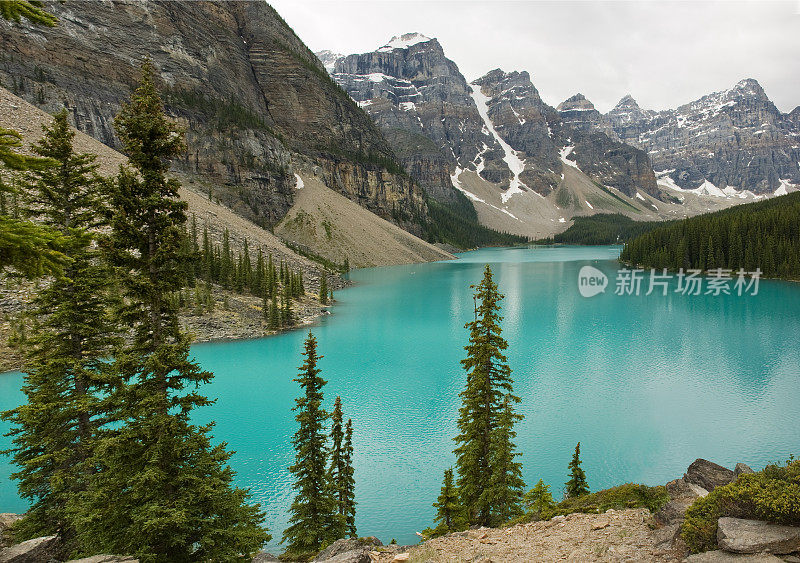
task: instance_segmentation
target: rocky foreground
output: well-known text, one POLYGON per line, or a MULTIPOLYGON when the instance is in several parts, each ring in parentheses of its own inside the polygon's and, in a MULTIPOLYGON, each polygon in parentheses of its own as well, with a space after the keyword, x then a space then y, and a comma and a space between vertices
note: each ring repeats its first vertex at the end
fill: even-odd
MULTIPOLYGON (((690 556, 679 534, 686 510, 694 500, 752 470, 742 463, 732 470, 699 458, 690 465, 683 477, 666 484, 671 500, 653 515, 645 508, 617 510, 611 509, 599 514, 576 513, 556 516, 549 520, 525 523, 503 528, 479 528, 450 534, 413 546, 384 545, 375 537, 340 539, 312 559, 317 563, 383 563, 407 561, 418 563, 516 563, 540 561, 601 561, 608 562, 683 561, 690 563, 745 562, 800 563, 800 527, 782 526, 758 521, 724 517, 718 520, 718 550, 690 556)), ((54 536, 38 538, 3 549, 3 533, 22 516, 11 514, 0 514, 0 563, 57 563, 58 538, 54 536)), ((137 563, 136 559, 124 556, 98 555, 68 563, 137 563)), ((253 563, 265 563, 279 559, 263 551, 253 559, 253 563)))

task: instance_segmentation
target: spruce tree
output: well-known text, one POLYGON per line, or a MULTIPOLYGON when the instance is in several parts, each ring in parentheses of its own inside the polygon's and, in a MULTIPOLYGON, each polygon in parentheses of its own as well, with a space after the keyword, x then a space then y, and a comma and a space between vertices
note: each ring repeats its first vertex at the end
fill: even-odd
POLYGON ((314 554, 336 539, 339 520, 336 513, 336 503, 327 479, 327 437, 325 433, 325 424, 329 416, 322 406, 324 386, 327 382, 321 377, 317 362, 323 357, 317 355, 317 341, 311 332, 305 340, 303 355, 305 359, 294 381, 299 383, 303 392, 292 409, 297 413, 295 417, 299 427, 292 439, 297 461, 289 469, 295 477, 294 489, 298 492, 290 508, 290 525, 283 533, 282 542, 287 542, 287 554, 296 557, 305 557, 314 554))
POLYGON ((470 333, 467 356, 461 363, 467 372, 466 385, 460 396, 462 400, 458 422, 459 433, 455 438, 458 447, 453 451, 457 457, 458 486, 469 523, 489 526, 499 524, 509 510, 509 498, 515 495, 518 487, 514 478, 512 431, 513 423, 521 417, 513 414, 513 404, 519 402, 519 398, 513 395, 511 372, 503 352, 508 346, 501 334, 499 301, 503 298, 493 281, 491 268, 487 264, 482 281, 475 288, 475 319, 465 325, 470 333), (496 466, 501 475, 493 476, 496 466), (500 451, 500 446, 507 447, 506 451, 500 451))
POLYGON ((102 418, 102 395, 109 391, 113 376, 103 358, 109 356, 117 329, 109 314, 109 288, 112 276, 97 247, 97 228, 103 226, 101 217, 105 216, 94 155, 74 153, 73 136, 65 111, 60 111, 50 127, 44 126, 44 136, 33 149, 38 155, 52 160, 56 165, 32 171, 28 213, 64 237, 63 251, 68 259, 62 275, 55 278, 34 299, 32 314, 37 320, 28 343, 24 389, 27 403, 2 415, 14 424, 14 460, 21 470, 13 475, 19 482, 19 494, 31 502, 31 507, 22 522, 14 527, 19 538, 43 536, 58 532, 65 543, 71 545, 76 535, 69 516, 81 509, 76 503, 91 477, 90 455, 93 447, 94 429, 102 418))
POLYGON ((565 492, 567 498, 572 498, 582 496, 589 493, 589 488, 586 479, 585 473, 581 467, 580 452, 580 441, 576 446, 574 454, 568 467, 570 471, 570 478, 565 485, 566 489, 565 492))
MULTIPOLYGON (((66 258, 60 251, 60 246, 63 242, 58 232, 41 225, 16 217, 0 207, 0 271, 7 267, 11 267, 26 277, 33 278, 49 274, 59 275, 66 258)), ((0 127, 0 203, 4 202, 7 196, 16 197, 18 191, 9 184, 9 175, 26 171, 39 170, 55 165, 52 160, 23 154, 19 151, 22 146, 22 137, 18 132, 0 127)))
POLYGON ((351 537, 357 537, 357 530, 355 522, 356 510, 354 469, 353 464, 353 445, 352 441, 353 433, 353 427, 352 420, 348 418, 345 428, 345 433, 342 451, 343 463, 343 472, 341 481, 342 485, 342 501, 345 518, 345 529, 347 534, 351 537))
POLYGON ((534 488, 526 493, 523 500, 527 512, 539 519, 545 519, 549 517, 549 511, 556 506, 548 485, 544 484, 543 480, 539 479, 534 488))
POLYGON ((328 302, 328 294, 327 275, 326 271, 323 270, 321 275, 319 291, 319 300, 321 304, 326 305, 328 302))
POLYGON ((491 488, 494 494, 493 500, 494 525, 499 525, 523 514, 521 503, 525 485, 522 478, 521 463, 515 460, 520 454, 516 452, 513 440, 516 436, 513 426, 516 421, 521 420, 522 416, 514 413, 511 406, 512 398, 506 396, 498 423, 492 434, 492 457, 490 465, 492 469, 491 488))
POLYGON ((331 427, 330 436, 331 444, 329 452, 330 456, 330 463, 327 476, 328 484, 336 504, 335 525, 337 538, 345 536, 345 504, 344 500, 345 488, 343 481, 345 473, 343 450, 344 432, 344 424, 341 403, 341 398, 337 395, 331 417, 331 427))
POLYGON ((83 553, 123 553, 135 555, 142 561, 237 561, 257 551, 270 537, 262 527, 263 513, 248 503, 249 493, 232 485, 233 473, 226 463, 231 455, 223 445, 211 445, 210 424, 198 427, 190 422, 191 410, 212 403, 194 389, 213 377, 189 357, 190 338, 180 329, 173 294, 181 288, 181 240, 184 234, 186 204, 178 199, 179 182, 165 178, 171 159, 183 152, 183 137, 166 117, 154 81, 154 69, 148 61, 143 66, 142 81, 115 121, 116 130, 135 172, 122 168, 112 190, 111 254, 120 273, 124 302, 118 313, 126 326, 132 327, 132 338, 115 356, 115 366, 126 381, 110 396, 116 423, 105 428, 98 438, 93 461, 97 472, 85 497, 85 511, 78 523, 83 553))
POLYGON ((433 505, 437 510, 434 522, 438 523, 434 531, 434 535, 442 535, 448 533, 465 529, 467 524, 463 508, 460 503, 458 491, 454 485, 453 472, 452 468, 448 468, 444 473, 443 485, 439 496, 437 500, 433 505))
POLYGON ((344 427, 341 400, 337 395, 331 419, 331 434, 330 463, 328 478, 336 504, 338 520, 336 524, 340 527, 337 532, 337 537, 356 536, 355 516, 354 483, 354 473, 352 465, 352 422, 349 418, 344 427))

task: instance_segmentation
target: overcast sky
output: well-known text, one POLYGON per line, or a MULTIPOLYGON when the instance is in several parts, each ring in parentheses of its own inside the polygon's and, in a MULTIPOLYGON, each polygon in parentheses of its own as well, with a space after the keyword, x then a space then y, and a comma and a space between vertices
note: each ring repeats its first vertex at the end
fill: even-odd
POLYGON ((779 109, 785 113, 800 105, 800 0, 785 2, 563 2, 521 1, 297 0, 271 0, 275 8, 313 51, 328 49, 345 54, 373 51, 395 35, 414 31, 439 39, 448 58, 454 60, 469 81, 499 67, 506 71, 527 70, 545 102, 554 105, 580 91, 604 113, 630 92, 643 108, 656 109, 675 107, 711 92, 728 88, 743 78, 756 78, 779 109))

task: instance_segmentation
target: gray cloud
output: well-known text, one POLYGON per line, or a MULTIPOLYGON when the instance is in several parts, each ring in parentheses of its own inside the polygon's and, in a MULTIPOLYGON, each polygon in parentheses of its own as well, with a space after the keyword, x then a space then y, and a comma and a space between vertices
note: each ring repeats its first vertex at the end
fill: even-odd
POLYGON ((578 91, 584 94, 602 111, 608 111, 624 94, 631 93, 643 107, 653 109, 675 107, 713 91, 724 90, 744 78, 756 78, 781 111, 787 112, 800 104, 800 2, 583 2, 433 1, 273 0, 272 4, 313 51, 328 49, 346 54, 371 51, 385 43, 393 35, 414 31, 439 39, 447 56, 456 62, 469 81, 497 67, 507 70, 527 70, 545 101, 554 105, 578 91))

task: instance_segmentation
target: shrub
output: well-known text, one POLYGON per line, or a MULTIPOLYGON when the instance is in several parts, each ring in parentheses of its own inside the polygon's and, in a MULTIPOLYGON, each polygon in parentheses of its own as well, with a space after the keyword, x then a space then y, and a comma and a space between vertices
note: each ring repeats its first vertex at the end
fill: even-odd
POLYGON ((602 513, 609 509, 646 508, 652 512, 656 511, 669 501, 669 497, 664 486, 653 487, 637 484, 624 484, 618 486, 577 497, 565 499, 553 507, 540 513, 529 512, 521 517, 510 521, 509 525, 547 519, 557 515, 565 515, 573 513, 602 513))
POLYGON ((789 525, 800 525, 800 460, 789 459, 785 465, 769 465, 762 471, 752 474, 741 475, 735 482, 715 489, 705 497, 696 500, 686 512, 686 518, 682 527, 682 537, 691 551, 696 553, 716 548, 717 522, 720 517, 730 517, 754 519, 789 525))

